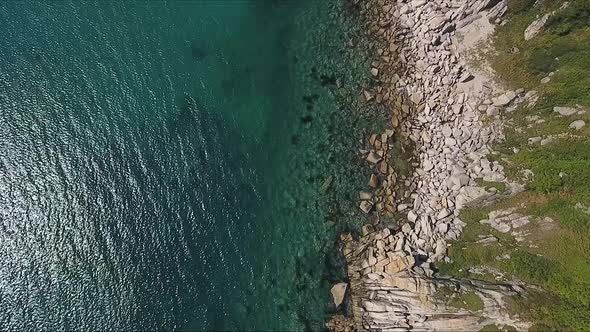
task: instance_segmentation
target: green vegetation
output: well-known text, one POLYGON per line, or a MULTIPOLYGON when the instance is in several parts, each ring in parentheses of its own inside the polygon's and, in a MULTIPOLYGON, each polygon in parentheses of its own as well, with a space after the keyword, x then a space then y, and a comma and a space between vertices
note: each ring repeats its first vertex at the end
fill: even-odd
POLYGON ((487 325, 483 327, 480 331, 481 332, 516 332, 516 330, 514 327, 506 325, 498 327, 499 326, 495 325, 491 324, 492 325, 487 325))
MULTIPOLYGON (((527 298, 510 300, 512 309, 535 323, 533 330, 590 330, 590 215, 576 204, 590 205, 590 0, 572 0, 567 8, 557 11, 541 34, 528 41, 524 41, 523 32, 532 21, 543 14, 561 7, 564 1, 541 0, 534 6, 535 0, 509 0, 508 23, 497 28, 494 44, 497 53, 490 60, 500 79, 511 87, 538 91, 540 97, 536 105, 530 108, 521 106, 505 118, 512 124, 505 127, 506 140, 495 147, 500 154, 492 157, 504 164, 508 177, 524 181, 523 170, 530 170, 534 174, 526 184, 525 192, 489 207, 461 211, 460 218, 467 223, 461 239, 452 244, 449 254, 453 262, 439 266, 441 274, 489 280, 520 280, 540 287, 543 291, 532 294, 527 298), (515 207, 518 213, 537 217, 528 225, 523 227, 527 234, 524 241, 519 242, 509 233, 504 234, 479 223, 490 211, 515 207), (586 113, 562 117, 552 111, 554 106, 577 106, 586 109, 586 113), (496 271, 502 274, 471 274, 469 267, 486 267, 488 271, 496 271), (528 144, 530 137, 554 138, 549 144, 528 144), (588 124, 580 130, 569 129, 569 124, 575 120, 583 120, 588 124), (477 243, 483 236, 493 235, 498 241, 485 244, 477 243), (539 80, 553 73, 549 83, 541 84, 539 80), (517 53, 509 51, 515 47, 519 48, 517 53), (554 221, 542 221, 547 217, 554 221)), ((481 182, 480 185, 502 190, 498 184, 481 182)), ((499 330, 494 326, 489 326, 490 330, 499 330)))
POLYGON ((457 297, 452 298, 449 302, 449 305, 455 307, 464 309, 472 311, 478 311, 483 309, 483 302, 477 294, 470 292, 460 293, 457 297))
POLYGON ((502 192, 506 190, 506 184, 502 182, 490 181, 484 181, 483 179, 479 178, 480 179, 476 179, 476 183, 480 186, 486 188, 495 188, 498 192, 502 192))
POLYGON ((478 311, 483 309, 483 302, 479 296, 472 292, 459 292, 449 287, 442 287, 437 290, 435 296, 436 299, 445 303, 449 306, 454 308, 463 309, 471 311, 478 311))
POLYGON ((590 294, 590 265, 587 254, 590 249, 590 240, 588 232, 572 225, 576 231, 568 230, 561 221, 554 229, 547 230, 534 223, 525 228, 531 234, 526 238, 536 246, 531 247, 519 243, 509 234, 501 233, 485 225, 480 225, 479 220, 486 218, 489 211, 513 206, 522 207, 519 211, 524 214, 546 216, 551 214, 564 216, 563 212, 555 207, 564 205, 551 203, 554 198, 549 195, 537 195, 526 192, 510 199, 482 209, 463 210, 460 218, 467 223, 462 238, 451 246, 448 253, 453 262, 439 266, 440 274, 490 281, 507 281, 513 279, 540 286, 546 291, 516 303, 511 307, 522 316, 528 317, 537 323, 537 327, 549 328, 554 330, 566 328, 580 330, 590 328, 590 321, 587 314, 590 309, 588 294, 590 294), (504 278, 498 279, 492 274, 483 275, 470 272, 469 267, 486 267, 491 270, 504 273, 504 278), (481 236, 493 236, 498 240, 485 246, 477 242, 481 236))

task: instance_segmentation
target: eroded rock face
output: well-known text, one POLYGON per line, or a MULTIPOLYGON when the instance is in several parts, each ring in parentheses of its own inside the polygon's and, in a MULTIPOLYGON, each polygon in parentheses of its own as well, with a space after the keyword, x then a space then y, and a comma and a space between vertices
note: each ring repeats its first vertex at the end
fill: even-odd
POLYGON ((490 324, 509 325, 518 330, 528 330, 530 324, 508 314, 504 297, 526 295, 524 288, 516 285, 497 284, 478 281, 448 278, 432 277, 432 271, 429 263, 422 262, 406 251, 408 247, 404 245, 404 235, 394 234, 388 229, 367 234, 356 242, 349 236, 344 236, 345 241, 344 252, 348 265, 348 272, 352 287, 352 298, 355 326, 356 330, 387 331, 418 330, 433 331, 440 330, 463 331, 477 331, 490 324), (467 309, 449 306, 446 300, 448 289, 457 294, 462 293, 476 295, 482 304, 476 308, 467 309))
POLYGON ((524 34, 524 38, 525 40, 529 40, 533 38, 539 34, 545 26, 551 15, 550 13, 547 13, 540 18, 533 21, 525 30, 524 34))
MULTIPOLYGON (((543 15, 543 16, 531 22, 524 32, 524 39, 529 40, 540 34, 543 30, 550 18, 555 15, 557 11, 553 11, 543 15)), ((558 9, 561 10, 567 7, 569 3, 567 1, 558 9)))
POLYGON ((558 113, 563 116, 570 116, 574 114, 578 113, 579 110, 577 108, 569 107, 563 107, 557 106, 553 108, 553 110, 554 112, 558 113))

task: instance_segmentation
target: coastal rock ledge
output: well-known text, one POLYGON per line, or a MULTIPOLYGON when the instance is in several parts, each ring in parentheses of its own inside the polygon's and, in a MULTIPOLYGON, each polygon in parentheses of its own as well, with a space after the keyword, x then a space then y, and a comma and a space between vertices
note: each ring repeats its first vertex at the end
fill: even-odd
MULTIPOLYGON (((508 313, 506 299, 526 296, 526 290, 518 285, 499 284, 472 280, 434 277, 429 263, 420 261, 396 248, 400 238, 391 235, 391 230, 387 229, 366 234, 355 242, 350 235, 343 235, 345 257, 348 264, 348 275, 350 280, 354 325, 354 330, 389 331, 478 331, 487 326, 510 326, 519 331, 528 329, 531 325, 508 313), (410 264, 398 265, 399 260, 404 260, 410 264)), ((350 322, 346 320, 346 324, 333 326, 333 330, 350 331, 350 322)))
MULTIPOLYGON (((497 283, 437 276, 433 263, 450 260, 447 253, 448 242, 458 238, 465 224, 458 217, 462 208, 483 206, 523 190, 523 186, 508 181, 501 164, 486 157, 493 152, 491 144, 503 139, 503 114, 514 111, 518 104, 532 106, 537 100, 535 91, 504 90, 493 79, 484 60, 483 68, 467 68, 475 49, 486 48, 486 41, 494 32, 494 24, 501 24, 507 9, 507 0, 367 0, 359 2, 379 58, 372 63, 369 73, 376 83, 370 91, 363 90, 366 102, 383 104, 391 110, 391 128, 368 139, 370 149, 360 151, 373 173, 367 185, 372 192, 360 192, 361 210, 374 218, 372 224, 364 225, 361 239, 353 240, 351 235, 343 234, 344 253, 347 263, 354 329, 378 331, 478 331, 491 325, 525 331, 532 325, 511 312, 510 303, 529 294, 531 286, 515 283, 497 283), (392 140, 400 140, 401 150, 413 148, 412 166, 407 175, 396 174, 391 162, 392 140), (501 183, 500 189, 479 187, 480 181, 501 183)), ((341 327, 333 320, 327 324, 333 330, 351 330, 350 319, 341 327)))

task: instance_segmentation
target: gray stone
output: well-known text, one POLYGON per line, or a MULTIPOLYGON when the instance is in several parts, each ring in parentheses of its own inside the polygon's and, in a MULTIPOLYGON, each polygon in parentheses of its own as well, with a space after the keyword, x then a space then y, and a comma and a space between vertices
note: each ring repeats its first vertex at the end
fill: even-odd
POLYGON ((406 4, 404 5, 400 8, 400 14, 404 15, 409 13, 413 11, 412 7, 406 4))
POLYGON ((426 5, 426 0, 412 0, 411 3, 412 7, 414 8, 418 8, 424 5, 425 3, 426 5))
POLYGON ((445 137, 450 137, 452 134, 452 130, 449 126, 445 126, 442 128, 442 132, 445 137))
POLYGON ((574 114, 578 112, 578 109, 570 107, 561 107, 557 106, 553 108, 554 113, 555 112, 558 113, 563 116, 569 116, 574 114))
POLYGON ((449 210, 445 209, 442 209, 437 215, 437 220, 441 220, 451 215, 451 212, 449 210))
POLYGON ((369 201, 363 200, 360 204, 360 208, 363 212, 368 214, 371 210, 373 206, 369 201))
POLYGON ((437 16, 430 20, 429 27, 431 30, 435 30, 441 28, 447 20, 447 18, 443 16, 437 16))
POLYGON ((585 122, 582 120, 577 120, 573 122, 569 125, 569 129, 570 128, 577 130, 578 130, 585 126, 585 122))
POLYGON ((526 217, 521 217, 513 220, 511 221, 513 229, 514 228, 518 228, 526 225, 531 222, 530 221, 529 218, 525 216, 526 217))
POLYGON ((542 145, 546 145, 551 143, 554 139, 553 137, 548 137, 546 138, 541 140, 540 143, 542 145))
POLYGON ((409 221, 413 223, 417 220, 417 215, 413 212, 415 211, 409 211, 407 215, 408 222, 409 221))
POLYGON ((480 236, 480 239, 475 243, 484 244, 484 245, 492 243, 497 242, 497 238, 492 235, 488 235, 486 236, 480 236))
POLYGON ((528 138, 528 144, 534 144, 540 142, 542 139, 542 137, 530 137, 532 138, 528 138))
POLYGON ((446 137, 445 140, 445 145, 449 147, 453 147, 457 145, 457 144, 456 140, 450 137, 446 137))
POLYGON ((526 93, 524 97, 527 101, 528 99, 527 107, 529 108, 535 105, 538 100, 539 96, 537 91, 533 90, 531 90, 526 93))
POLYGON ((472 79, 473 77, 469 72, 465 72, 460 76, 459 81, 462 83, 464 83, 472 79))
POLYGON ((410 98, 415 105, 416 103, 416 105, 420 103, 422 99, 422 95, 420 93, 416 92, 417 93, 412 94, 410 98))
POLYGON ((347 287, 347 283, 339 283, 334 285, 331 289, 331 293, 335 306, 337 307, 343 302, 347 287))
POLYGON ((457 174, 449 177, 447 184, 448 187, 454 190, 458 190, 465 186, 469 184, 470 177, 466 174, 457 174))
POLYGON ((509 104, 516 96, 516 95, 513 91, 509 91, 497 97, 492 99, 493 103, 494 106, 499 107, 505 106, 509 104))
POLYGON ((370 151, 369 155, 368 155, 366 160, 370 163, 375 164, 381 161, 382 159, 382 157, 378 155, 378 154, 373 151, 370 151))
POLYGON ((403 227, 401 229, 404 234, 409 234, 412 228, 410 224, 409 223, 405 223, 405 224, 401 226, 403 227))
POLYGON ((525 29, 524 34, 524 38, 525 40, 529 40, 531 39, 540 33, 540 32, 544 27, 552 13, 548 13, 536 20, 535 20, 525 29))
POLYGON ((487 107, 486 114, 489 116, 495 116, 499 115, 499 111, 497 107, 491 106, 489 107, 487 107))
POLYGON ((363 191, 359 192, 360 201, 361 200, 370 200, 372 197, 372 193, 363 191))

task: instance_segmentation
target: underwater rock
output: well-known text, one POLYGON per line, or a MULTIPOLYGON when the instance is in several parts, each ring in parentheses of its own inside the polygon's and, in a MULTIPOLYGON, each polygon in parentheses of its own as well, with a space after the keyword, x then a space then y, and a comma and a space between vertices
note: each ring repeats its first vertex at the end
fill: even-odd
POLYGON ((334 285, 331 289, 331 293, 335 306, 337 307, 343 302, 344 298, 347 288, 347 283, 339 283, 334 285))

